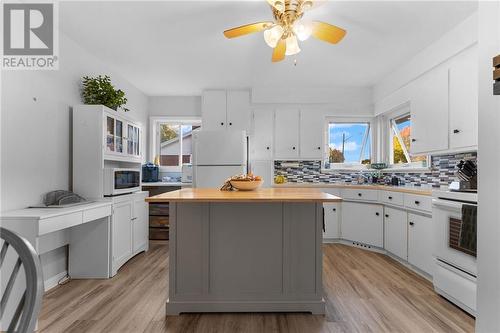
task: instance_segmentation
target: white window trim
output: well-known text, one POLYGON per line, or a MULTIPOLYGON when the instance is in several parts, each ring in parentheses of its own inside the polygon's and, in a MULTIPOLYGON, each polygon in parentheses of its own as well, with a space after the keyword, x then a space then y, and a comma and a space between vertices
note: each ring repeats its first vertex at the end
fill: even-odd
MULTIPOLYGON (((385 172, 397 172, 401 171, 406 172, 426 172, 431 169, 430 160, 430 155, 427 155, 426 167, 422 166, 421 162, 414 162, 395 164, 390 163, 393 159, 393 148, 392 135, 393 131, 397 135, 400 142, 403 142, 399 132, 395 124, 395 119, 402 117, 409 114, 411 117, 411 112, 410 103, 405 103, 387 113, 379 115, 381 121, 384 133, 383 133, 382 137, 384 141, 382 145, 383 159, 387 161, 389 167, 383 170, 385 172)), ((402 146, 406 159, 410 160, 411 155, 406 148, 402 146)))
MULTIPOLYGON (((201 117, 185 117, 163 116, 155 116, 150 118, 150 145, 149 149, 150 153, 150 160, 154 160, 155 157, 159 151, 159 147, 160 141, 159 137, 160 133, 159 131, 159 127, 161 123, 169 123, 175 125, 188 125, 197 124, 201 125, 201 117)), ((160 172, 180 172, 182 169, 182 163, 179 163, 179 166, 160 166, 160 172)), ((181 139, 180 151, 182 152, 182 141, 181 139)))
MULTIPOLYGON (((325 155, 325 160, 329 160, 329 131, 328 133, 330 123, 367 123, 369 126, 368 136, 367 134, 363 139, 363 145, 359 156, 363 156, 364 150, 366 147, 366 143, 369 134, 371 138, 371 142, 370 149, 371 155, 370 157, 373 162, 375 160, 376 150, 375 151, 376 143, 376 117, 358 116, 352 116, 348 117, 342 116, 327 116, 325 119, 325 130, 324 130, 326 138, 325 139, 326 144, 325 155)), ((350 162, 352 163, 331 163, 329 169, 322 169, 326 172, 335 170, 336 171, 361 170, 369 170, 368 165, 364 164, 350 162)))

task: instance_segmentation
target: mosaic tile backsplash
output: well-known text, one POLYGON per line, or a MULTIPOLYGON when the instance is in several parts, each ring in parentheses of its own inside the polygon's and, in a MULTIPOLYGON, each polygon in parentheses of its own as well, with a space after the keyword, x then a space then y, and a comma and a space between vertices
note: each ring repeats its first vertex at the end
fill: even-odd
MULTIPOLYGON (((431 156, 431 166, 429 172, 390 172, 384 171, 382 177, 377 181, 380 183, 388 182, 391 177, 395 176, 399 178, 402 185, 412 185, 416 186, 429 185, 436 187, 443 185, 448 185, 453 181, 459 180, 455 175, 456 170, 455 166, 460 160, 464 159, 477 161, 477 152, 471 152, 465 153, 431 156)), ((373 170, 355 171, 332 171, 322 172, 321 167, 322 162, 318 160, 316 161, 275 161, 274 166, 274 171, 275 175, 284 175, 290 183, 334 183, 338 182, 356 184, 358 183, 358 179, 361 175, 367 180, 368 174, 373 173, 373 170), (287 164, 295 164, 299 166, 287 166, 287 164)))

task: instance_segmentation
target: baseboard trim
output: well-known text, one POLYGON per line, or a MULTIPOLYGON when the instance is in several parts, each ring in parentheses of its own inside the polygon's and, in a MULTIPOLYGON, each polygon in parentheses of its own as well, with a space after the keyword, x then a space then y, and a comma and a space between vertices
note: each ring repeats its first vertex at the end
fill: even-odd
POLYGON ((215 312, 309 312, 318 315, 325 314, 325 302, 323 298, 321 300, 315 301, 302 301, 298 300, 276 301, 175 301, 168 299, 166 305, 166 311, 167 315, 178 315, 182 313, 215 312))
POLYGON ((59 281, 63 278, 69 273, 65 270, 66 271, 61 272, 56 275, 44 280, 44 291, 46 292, 53 288, 57 286, 59 281))

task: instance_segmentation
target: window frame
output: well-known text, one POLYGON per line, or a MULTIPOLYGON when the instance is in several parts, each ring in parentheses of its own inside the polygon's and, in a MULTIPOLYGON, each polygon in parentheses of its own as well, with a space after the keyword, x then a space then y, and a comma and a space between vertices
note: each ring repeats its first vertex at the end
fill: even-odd
MULTIPOLYGON (((329 116, 325 118, 325 130, 324 128, 326 147, 324 157, 327 162, 329 159, 329 125, 332 123, 351 123, 368 124, 369 127, 368 134, 364 136, 360 156, 362 157, 367 145, 368 137, 370 137, 370 160, 373 162, 376 158, 376 133, 377 129, 376 122, 376 117, 364 116, 355 117, 329 116)), ((368 170, 369 164, 362 164, 360 159, 360 162, 330 163, 330 167, 325 170, 368 170)))
POLYGON ((410 123, 412 114, 410 104, 406 103, 383 115, 380 116, 384 125, 384 129, 386 133, 384 136, 384 147, 382 148, 385 153, 388 166, 385 170, 392 171, 404 170, 405 171, 428 171, 430 168, 430 155, 426 154, 426 164, 424 167, 421 162, 411 162, 411 153, 408 150, 404 144, 397 127, 396 121, 400 118, 410 116, 410 123), (406 158, 410 162, 394 164, 393 162, 394 157, 393 144, 393 137, 394 133, 397 136, 406 158))
MULTIPOLYGON (((201 125, 201 117, 168 117, 150 117, 150 159, 154 160, 155 156, 159 155, 160 149, 160 124, 179 125, 179 126, 186 125, 201 125)), ((179 164, 178 166, 159 166, 160 172, 181 172, 182 168, 182 130, 180 127, 179 133, 180 137, 179 164)))

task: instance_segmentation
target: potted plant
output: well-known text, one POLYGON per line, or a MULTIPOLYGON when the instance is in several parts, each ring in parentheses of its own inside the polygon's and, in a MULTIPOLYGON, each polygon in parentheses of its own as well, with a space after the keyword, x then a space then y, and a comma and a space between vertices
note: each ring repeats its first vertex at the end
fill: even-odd
POLYGON ((85 104, 96 105, 104 105, 116 111, 119 108, 123 109, 126 113, 130 109, 123 107, 127 102, 124 91, 114 88, 108 75, 94 77, 84 76, 82 79, 82 98, 85 104))

